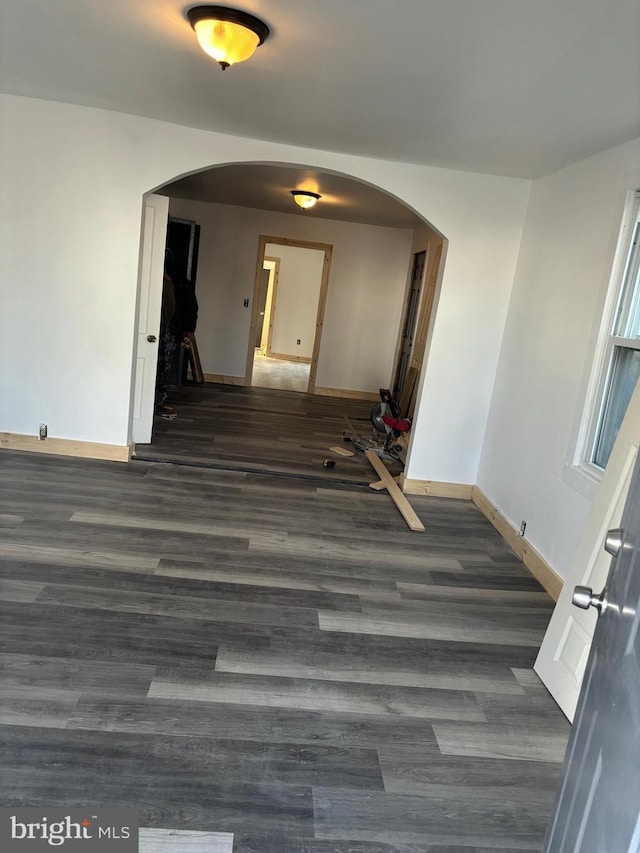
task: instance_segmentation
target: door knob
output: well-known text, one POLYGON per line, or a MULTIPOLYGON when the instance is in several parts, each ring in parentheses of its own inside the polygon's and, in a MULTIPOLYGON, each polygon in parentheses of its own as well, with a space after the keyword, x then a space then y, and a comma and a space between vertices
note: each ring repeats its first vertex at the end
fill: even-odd
POLYGON ((607 553, 614 557, 616 557, 622 547, 623 533, 623 528, 613 528, 608 531, 605 540, 604 548, 607 553))
POLYGON ((589 587, 578 585, 574 589, 572 600, 573 605, 581 609, 587 610, 592 606, 596 608, 600 614, 607 607, 606 594, 606 589, 599 595, 594 594, 592 589, 589 587))
POLYGON ((147 341, 151 343, 155 343, 157 341, 157 337, 155 335, 149 334, 147 337, 147 341))

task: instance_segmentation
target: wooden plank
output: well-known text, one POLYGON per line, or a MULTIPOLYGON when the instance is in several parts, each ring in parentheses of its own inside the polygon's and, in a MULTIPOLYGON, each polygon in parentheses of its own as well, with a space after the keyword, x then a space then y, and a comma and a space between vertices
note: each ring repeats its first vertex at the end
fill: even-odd
POLYGON ((411 401, 413 397, 419 373, 418 367, 414 366, 410 366, 408 370, 401 396, 398 404, 401 417, 408 417, 409 410, 411 401))
POLYGON ((342 398, 363 400, 380 401, 379 393, 367 391, 334 388, 330 387, 316 386, 314 391, 315 395, 342 398))
POLYGON ((242 386, 245 386, 245 378, 241 376, 228 376, 219 374, 207 373, 203 373, 204 381, 219 384, 242 386))
POLYGON ((191 346, 187 353, 188 360, 192 375, 194 381, 200 384, 204 382, 204 377, 195 336, 194 336, 191 342, 191 346))
POLYGON ((289 354, 278 353, 271 351, 268 352, 268 357, 273 359, 293 362, 306 363, 311 364, 311 357, 293 355, 289 354))
POLYGON ((351 457, 355 455, 353 451, 349 450, 349 449, 338 446, 333 446, 329 448, 329 450, 341 456, 346 457, 351 457))
POLYGON ((424 532, 425 528, 391 474, 373 450, 366 450, 365 456, 384 482, 389 493, 411 530, 415 532, 424 532))
POLYGON ((464 484, 436 481, 403 478, 401 485, 402 489, 405 494, 452 498, 456 499, 471 500, 473 486, 470 484, 464 484))
POLYGON ((47 454, 125 462, 129 462, 133 451, 133 444, 125 445, 117 445, 97 443, 78 440, 49 437, 40 441, 37 436, 4 432, 0 434, 0 449, 16 450, 47 454))
MULTIPOLYGON (((383 480, 379 480, 375 482, 369 483, 369 488, 374 490, 379 491, 386 489, 386 484, 383 480)), ((400 483, 402 479, 402 475, 398 475, 393 478, 395 482, 400 483)))

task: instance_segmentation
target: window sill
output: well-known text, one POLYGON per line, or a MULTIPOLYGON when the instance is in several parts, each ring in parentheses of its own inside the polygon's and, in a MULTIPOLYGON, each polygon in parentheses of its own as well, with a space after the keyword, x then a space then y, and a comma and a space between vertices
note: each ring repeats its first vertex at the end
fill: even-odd
POLYGON ((561 480, 591 501, 594 499, 602 478, 602 474, 593 469, 567 463, 564 465, 561 480))

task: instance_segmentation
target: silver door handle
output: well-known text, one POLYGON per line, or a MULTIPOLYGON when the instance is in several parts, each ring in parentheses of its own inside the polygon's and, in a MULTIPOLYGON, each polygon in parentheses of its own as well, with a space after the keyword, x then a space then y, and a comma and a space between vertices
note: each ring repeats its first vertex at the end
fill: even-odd
POLYGON ((623 528, 613 528, 608 531, 605 540, 604 548, 607 553, 614 557, 618 555, 622 547, 623 541, 623 528))
POLYGON ((574 588, 572 599, 573 605, 581 609, 587 610, 592 606, 597 609, 599 613, 603 612, 607 605, 606 596, 606 589, 599 595, 594 594, 592 588, 584 586, 578 585, 574 588))
POLYGON ((157 342, 157 337, 154 335, 150 334, 147 336, 147 340, 149 343, 153 343, 157 342))

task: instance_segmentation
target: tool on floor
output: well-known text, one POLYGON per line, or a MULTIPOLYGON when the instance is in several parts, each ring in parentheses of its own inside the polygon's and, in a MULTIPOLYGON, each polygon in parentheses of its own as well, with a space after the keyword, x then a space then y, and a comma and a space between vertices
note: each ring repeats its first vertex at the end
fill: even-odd
POLYGON ((399 454, 405 449, 405 445, 398 440, 403 437, 411 430, 411 419, 401 416, 401 412, 398 404, 393 398, 389 389, 379 389, 380 401, 371 409, 371 421, 376 430, 385 433, 386 437, 383 447, 384 452, 393 458, 403 462, 399 454))
POLYGON ((407 435, 411 427, 411 419, 400 417, 400 410, 398 404, 393 398, 389 389, 379 389, 380 402, 375 404, 370 413, 370 421, 377 432, 384 433, 385 439, 381 441, 373 437, 367 438, 358 434, 348 417, 344 416, 349 431, 343 431, 343 441, 348 442, 353 442, 356 448, 364 453, 369 450, 374 451, 380 458, 396 461, 404 465, 404 454, 407 444, 407 435))

